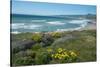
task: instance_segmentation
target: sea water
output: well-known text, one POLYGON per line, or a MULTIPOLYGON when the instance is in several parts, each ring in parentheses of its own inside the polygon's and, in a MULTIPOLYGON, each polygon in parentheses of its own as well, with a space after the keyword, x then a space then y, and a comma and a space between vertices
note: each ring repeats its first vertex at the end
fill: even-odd
POLYGON ((21 33, 26 32, 47 32, 60 31, 75 30, 79 29, 87 25, 87 20, 86 19, 72 18, 67 16, 63 17, 59 16, 44 16, 30 15, 26 15, 14 14, 12 15, 11 16, 11 32, 13 33, 18 32, 16 33, 23 32, 21 33))

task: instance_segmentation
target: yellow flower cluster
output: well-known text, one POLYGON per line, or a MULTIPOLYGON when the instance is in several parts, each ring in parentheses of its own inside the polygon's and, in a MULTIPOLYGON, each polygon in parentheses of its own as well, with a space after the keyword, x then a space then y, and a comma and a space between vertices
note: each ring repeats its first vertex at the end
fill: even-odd
POLYGON ((77 54, 75 52, 71 51, 69 51, 70 55, 73 57, 77 57, 77 54))
POLYGON ((51 57, 55 59, 63 59, 67 58, 71 59, 73 56, 74 58, 78 56, 77 55, 74 51, 66 51, 66 50, 62 48, 58 48, 55 52, 56 53, 51 54, 51 57))
POLYGON ((53 50, 50 48, 47 49, 48 52, 52 52, 53 50))
POLYGON ((69 57, 69 56, 65 50, 66 49, 58 48, 56 52, 57 53, 52 54, 51 57, 57 59, 65 59, 63 58, 69 57))

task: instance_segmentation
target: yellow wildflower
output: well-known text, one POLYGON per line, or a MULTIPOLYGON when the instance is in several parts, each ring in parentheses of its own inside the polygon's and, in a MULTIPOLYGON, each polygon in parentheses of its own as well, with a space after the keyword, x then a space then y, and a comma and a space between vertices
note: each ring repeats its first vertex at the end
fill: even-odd
POLYGON ((64 58, 65 58, 65 55, 64 54, 60 55, 64 58))
POLYGON ((53 53, 51 56, 52 57, 54 57, 53 53))
POLYGON ((56 54, 54 57, 57 58, 56 54))
POLYGON ((77 54, 75 52, 71 51, 70 50, 70 55, 73 56, 77 56, 77 54))
POLYGON ((52 52, 52 49, 48 48, 47 50, 48 52, 52 52))
POLYGON ((59 57, 59 59, 62 59, 62 57, 59 57))
POLYGON ((58 48, 58 53, 60 53, 64 50, 62 48, 58 48))
POLYGON ((64 55, 67 57, 69 57, 69 55, 67 54, 64 55))

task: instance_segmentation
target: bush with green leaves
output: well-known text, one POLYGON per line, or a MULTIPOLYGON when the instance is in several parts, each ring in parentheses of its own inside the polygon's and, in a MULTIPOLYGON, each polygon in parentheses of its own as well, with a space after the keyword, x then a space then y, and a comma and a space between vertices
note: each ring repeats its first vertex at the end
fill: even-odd
POLYGON ((37 43, 33 45, 31 49, 31 50, 36 51, 41 48, 42 48, 42 45, 39 43, 37 43))
POLYGON ((34 59, 30 57, 18 57, 18 59, 17 57, 13 63, 13 66, 16 65, 14 66, 18 65, 16 66, 25 65, 30 65, 35 64, 34 61, 34 59))
POLYGON ((35 62, 36 52, 31 50, 27 50, 25 51, 21 51, 13 55, 12 59, 13 61, 12 60, 13 65, 26 65, 35 64, 35 62))
POLYGON ((13 53, 16 53, 20 51, 20 48, 18 47, 14 48, 12 50, 13 53))
POLYGON ((36 42, 41 42, 42 38, 42 34, 38 33, 34 34, 33 33, 32 40, 36 42))
MULTIPOLYGON (((74 31, 66 33, 67 32, 63 33, 65 35, 62 35, 62 32, 56 33, 55 32, 49 33, 44 33, 44 35, 39 33, 33 34, 31 35, 33 35, 32 40, 32 42, 34 42, 30 48, 23 50, 19 50, 20 48, 18 48, 14 49, 12 57, 12 62, 13 66, 16 65, 14 66, 21 65, 30 65, 47 64, 64 63, 79 62, 96 61, 96 31, 94 30, 87 31, 86 30, 82 31, 74 31)), ((29 42, 28 45, 26 45, 27 48, 30 44, 29 42)), ((23 46, 20 47, 22 48, 23 46)))
POLYGON ((40 52, 42 53, 38 53, 35 59, 35 63, 40 65, 41 64, 48 64, 51 60, 51 59, 50 55, 46 52, 40 52))
POLYGON ((62 35, 62 33, 58 32, 55 32, 51 33, 52 37, 56 38, 60 38, 62 35))

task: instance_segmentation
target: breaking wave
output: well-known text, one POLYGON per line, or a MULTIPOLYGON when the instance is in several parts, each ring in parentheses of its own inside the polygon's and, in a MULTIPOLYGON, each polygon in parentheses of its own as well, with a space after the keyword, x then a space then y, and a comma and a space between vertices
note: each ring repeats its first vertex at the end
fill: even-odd
POLYGON ((41 27, 42 25, 35 24, 31 24, 19 23, 13 23, 12 25, 12 29, 35 29, 41 27))
POLYGON ((46 22, 46 23, 54 25, 62 25, 67 24, 60 21, 53 21, 51 22, 46 22))

